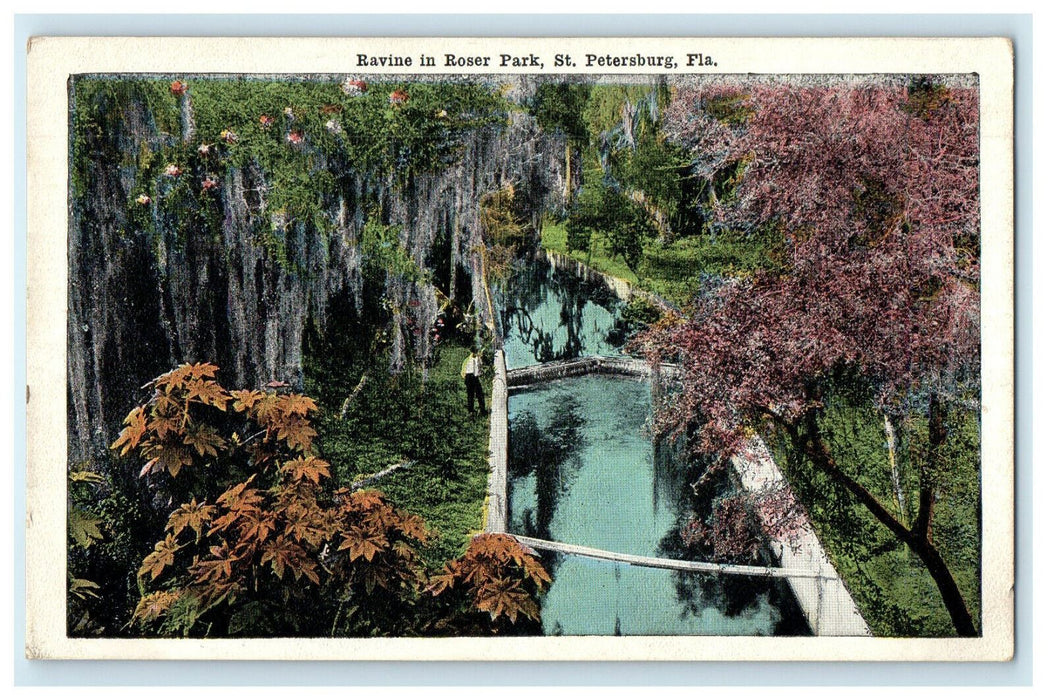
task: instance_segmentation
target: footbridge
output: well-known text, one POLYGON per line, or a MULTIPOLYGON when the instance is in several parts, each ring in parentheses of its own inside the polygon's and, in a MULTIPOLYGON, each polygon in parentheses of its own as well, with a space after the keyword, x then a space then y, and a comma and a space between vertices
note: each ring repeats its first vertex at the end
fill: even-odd
POLYGON ((751 577, 787 579, 794 578, 811 579, 838 580, 837 575, 825 574, 816 571, 777 567, 769 567, 683 560, 633 555, 512 534, 514 538, 531 549, 550 551, 558 553, 626 564, 633 566, 697 573, 735 575, 751 577))

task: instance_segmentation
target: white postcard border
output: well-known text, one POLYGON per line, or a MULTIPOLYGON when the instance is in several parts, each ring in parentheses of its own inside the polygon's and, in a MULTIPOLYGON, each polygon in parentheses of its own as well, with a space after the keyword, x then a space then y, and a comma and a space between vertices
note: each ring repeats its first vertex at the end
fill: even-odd
MULTIPOLYGON (((161 659, 562 660, 1006 660, 1013 655, 1014 520, 1013 62, 1011 45, 1004 39, 917 38, 875 39, 588 38, 299 39, 285 38, 73 38, 34 39, 29 47, 27 122, 28 178, 27 306, 26 653, 29 658, 161 659), (536 70, 497 65, 447 68, 359 68, 356 55, 540 55, 547 74, 641 74, 667 71, 635 67, 552 66, 553 55, 631 54, 709 55, 717 64, 690 69, 701 74, 744 73, 978 73, 981 87, 982 354, 982 637, 974 639, 663 637, 576 637, 453 639, 84 640, 65 637, 65 568, 66 378, 66 354, 67 78, 76 73, 203 73, 466 74, 517 74, 536 70)), ((676 73, 688 73, 682 62, 676 73)))

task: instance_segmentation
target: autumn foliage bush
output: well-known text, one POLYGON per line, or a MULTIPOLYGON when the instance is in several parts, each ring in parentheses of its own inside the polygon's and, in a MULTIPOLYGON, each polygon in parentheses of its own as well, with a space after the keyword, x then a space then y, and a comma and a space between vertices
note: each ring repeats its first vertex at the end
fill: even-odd
POLYGON ((141 597, 132 616, 138 628, 166 635, 211 636, 344 635, 363 636, 530 631, 539 618, 537 598, 550 580, 543 568, 516 540, 503 535, 478 535, 463 556, 448 563, 443 571, 431 577, 416 550, 433 535, 421 518, 394 507, 379 491, 351 491, 330 486, 330 464, 315 454, 312 415, 318 410, 313 399, 286 389, 228 391, 216 379, 217 366, 203 363, 182 365, 150 382, 151 398, 130 412, 112 449, 140 460, 139 475, 164 503, 174 504, 158 540, 137 571, 141 597))

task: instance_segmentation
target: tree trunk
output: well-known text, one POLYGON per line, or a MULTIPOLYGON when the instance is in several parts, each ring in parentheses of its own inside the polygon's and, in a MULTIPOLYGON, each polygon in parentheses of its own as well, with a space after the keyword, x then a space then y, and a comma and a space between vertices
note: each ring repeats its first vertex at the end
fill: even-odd
POLYGON ((977 631, 961 593, 953 576, 933 543, 932 535, 934 508, 936 500, 936 485, 934 476, 939 470, 939 463, 947 438, 947 427, 945 421, 945 405, 934 393, 930 398, 929 432, 929 445, 926 457, 920 465, 920 483, 918 515, 912 529, 912 549, 922 560, 936 583, 958 634, 962 636, 977 636, 977 631))
POLYGON ((565 187, 564 198, 565 206, 570 209, 572 202, 573 191, 574 191, 572 179, 572 155, 573 147, 572 142, 569 138, 566 143, 565 154, 565 187))
POLYGON ((905 501, 896 462, 896 438, 894 428, 888 414, 883 413, 884 425, 887 442, 888 455, 891 472, 891 480, 895 498, 897 503, 900 517, 904 518, 906 514, 905 501))
MULTIPOLYGON (((795 446, 810 458, 812 462, 855 496, 874 516, 923 561, 937 586, 957 633, 961 636, 977 636, 977 632, 960 590, 942 557, 932 542, 932 520, 934 492, 925 473, 921 477, 919 514, 914 525, 910 530, 891 513, 862 485, 840 470, 820 433, 816 411, 811 411, 803 418, 804 436, 798 430, 789 430, 795 446)), ((931 402, 930 448, 929 463, 936 459, 938 449, 946 436, 941 405, 931 402)))
POLYGON ((952 574, 942 557, 930 540, 917 540, 909 544, 911 550, 916 553, 923 562, 937 586, 943 601, 950 615, 957 634, 966 637, 976 637, 978 633, 964 599, 952 574))

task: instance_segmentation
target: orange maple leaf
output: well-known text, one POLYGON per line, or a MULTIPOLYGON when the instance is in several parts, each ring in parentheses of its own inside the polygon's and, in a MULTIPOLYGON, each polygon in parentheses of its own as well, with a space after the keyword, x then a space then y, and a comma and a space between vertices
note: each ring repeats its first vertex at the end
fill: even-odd
POLYGON ((224 389, 216 382, 211 380, 191 379, 187 386, 187 400, 195 400, 206 405, 211 405, 221 410, 226 410, 226 404, 230 397, 224 389))
POLYGON ((118 438, 109 448, 115 450, 124 445, 120 453, 123 457, 131 449, 137 446, 147 428, 145 416, 145 412, 143 407, 137 407, 128 414, 124 421, 125 428, 121 432, 118 438))
POLYGON ((311 398, 307 396, 298 394, 283 395, 278 397, 280 409, 290 415, 306 416, 310 412, 318 411, 316 402, 311 398))
POLYGON ((180 447, 163 447, 158 455, 156 463, 153 465, 152 470, 159 471, 166 468, 172 477, 177 476, 183 466, 192 464, 193 459, 189 453, 184 449, 180 447))
POLYGON ((229 393, 234 400, 232 407, 236 412, 247 412, 251 410, 256 403, 267 396, 264 392, 256 390, 236 390, 229 393))
POLYGON ((183 384, 190 375, 191 371, 191 365, 187 364, 182 364, 175 369, 161 375, 153 381, 154 385, 159 389, 166 391, 170 391, 178 386, 183 384))
POLYGON ((192 427, 184 438, 184 444, 191 446, 202 456, 209 454, 213 456, 218 456, 217 449, 223 449, 226 445, 224 439, 218 435, 215 429, 210 426, 204 425, 200 425, 192 427))
POLYGON ((179 535, 182 530, 190 526, 200 538, 206 524, 210 522, 216 511, 216 507, 197 503, 195 498, 188 504, 184 504, 170 515, 166 528, 172 531, 174 535, 179 535))
POLYGON ((529 611, 530 596, 527 592, 520 588, 518 583, 504 577, 490 581, 478 590, 475 602, 477 608, 481 611, 489 613, 493 621, 500 616, 507 616, 511 622, 515 624, 518 615, 529 611))
POLYGON ((298 449, 304 452, 310 449, 313 436, 317 436, 317 433, 304 418, 294 415, 279 423, 277 435, 279 440, 285 440, 290 449, 298 449))
POLYGON ((147 428, 152 432, 156 434, 157 438, 163 440, 170 432, 177 433, 181 430, 181 414, 160 413, 156 405, 151 414, 151 418, 147 424, 147 428))
POLYGON ((157 619, 166 613, 169 609, 182 595, 182 591, 158 591, 142 596, 134 612, 133 616, 143 622, 148 622, 157 619))
POLYGON ((322 477, 329 477, 330 473, 328 467, 330 466, 328 462, 313 456, 301 457, 285 462, 282 466, 280 471, 291 475, 294 480, 298 481, 307 478, 317 485, 322 477))
POLYGON ((351 563, 363 557, 368 561, 372 561, 375 555, 383 551, 389 544, 388 540, 383 533, 375 532, 368 532, 361 528, 353 525, 342 533, 342 541, 337 551, 347 550, 351 563))
POLYGON ((274 540, 265 544, 262 549, 261 564, 271 563, 271 568, 280 580, 284 575, 286 568, 294 569, 304 551, 281 535, 274 540))
POLYGON ((206 362, 202 363, 197 363, 189 366, 188 374, 193 377, 198 378, 211 378, 215 376, 215 372, 220 368, 213 364, 206 362))
POLYGON ((165 567, 173 563, 175 554, 181 547, 177 542, 174 535, 168 534, 164 540, 155 544, 154 551, 145 557, 142 565, 138 571, 138 575, 142 576, 147 573, 151 573, 151 580, 156 579, 163 571, 165 567))

